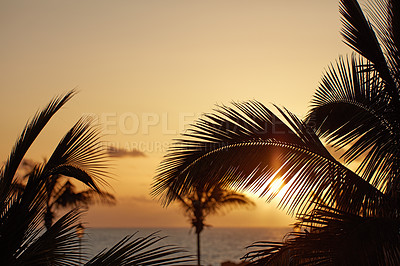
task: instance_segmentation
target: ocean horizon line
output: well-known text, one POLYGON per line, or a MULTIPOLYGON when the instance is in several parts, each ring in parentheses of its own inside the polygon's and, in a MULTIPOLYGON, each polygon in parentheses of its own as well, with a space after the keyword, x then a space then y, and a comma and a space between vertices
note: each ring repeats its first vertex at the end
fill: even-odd
MULTIPOLYGON (((94 229, 193 229, 193 227, 177 226, 164 226, 160 227, 152 226, 121 226, 117 227, 111 226, 88 226, 85 228, 94 229)), ((289 229, 294 227, 292 226, 261 226, 257 227, 251 226, 247 227, 243 226, 234 227, 236 226, 211 226, 204 228, 207 229, 289 229)))

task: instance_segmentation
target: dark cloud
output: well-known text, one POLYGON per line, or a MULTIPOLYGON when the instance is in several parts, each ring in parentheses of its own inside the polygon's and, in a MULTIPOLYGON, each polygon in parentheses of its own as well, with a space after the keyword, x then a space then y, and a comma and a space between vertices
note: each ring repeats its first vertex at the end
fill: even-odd
POLYGON ((112 157, 143 157, 147 156, 142 152, 138 150, 132 149, 133 150, 128 150, 120 148, 112 147, 108 147, 107 150, 108 155, 112 157))
POLYGON ((153 204, 158 202, 154 200, 147 196, 143 195, 138 195, 140 196, 134 196, 122 197, 118 198, 119 202, 133 204, 145 204, 149 203, 153 204))

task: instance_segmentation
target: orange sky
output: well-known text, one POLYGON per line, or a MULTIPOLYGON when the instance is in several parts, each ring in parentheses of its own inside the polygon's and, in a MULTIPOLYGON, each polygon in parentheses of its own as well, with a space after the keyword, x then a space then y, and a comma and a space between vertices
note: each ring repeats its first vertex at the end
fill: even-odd
MULTIPOLYGON (((0 1, 0 33, 2 37, 0 52, 0 86, 1 90, 0 107, 3 126, 1 131, 0 158, 4 161, 27 119, 32 117, 35 111, 46 104, 53 96, 74 88, 81 92, 59 112, 33 147, 28 156, 40 160, 48 156, 64 133, 84 114, 92 113, 102 119, 106 141, 115 146, 127 149, 136 148, 145 153, 144 157, 115 157, 113 173, 116 180, 110 181, 118 198, 118 205, 113 207, 96 206, 91 208, 86 218, 90 226, 127 227, 156 227, 187 226, 186 218, 174 206, 164 209, 148 195, 152 178, 168 144, 197 117, 202 113, 211 111, 214 104, 240 100, 256 99, 266 104, 275 103, 284 106, 301 116, 306 113, 308 104, 325 68, 339 56, 350 51, 342 42, 339 34, 340 24, 337 1, 331 0, 278 1, 272 0, 213 0, 193 1, 181 0, 105 1, 101 0, 37 1, 0 1)), ((266 205, 259 199, 257 208, 252 210, 236 210, 224 216, 212 217, 207 222, 215 226, 285 226, 294 221, 276 208, 276 204, 266 205)))

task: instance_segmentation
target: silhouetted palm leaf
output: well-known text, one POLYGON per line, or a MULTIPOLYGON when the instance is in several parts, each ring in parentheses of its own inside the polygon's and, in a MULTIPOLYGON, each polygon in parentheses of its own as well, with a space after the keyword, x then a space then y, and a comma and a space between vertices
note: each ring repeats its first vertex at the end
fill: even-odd
POLYGON ((306 229, 304 232, 293 232, 287 235, 286 239, 283 243, 275 242, 257 242, 250 246, 252 250, 242 258, 258 265, 365 265, 397 265, 400 263, 398 222, 392 219, 376 217, 361 217, 357 215, 349 214, 327 206, 320 205, 309 214, 301 215, 299 224, 306 229))
POLYGON ((3 201, 0 217, 0 258, 2 262, 9 263, 6 265, 12 265, 17 261, 17 257, 25 250, 21 247, 31 244, 31 241, 38 233, 44 212, 45 200, 44 180, 40 178, 42 168, 35 168, 30 177, 26 185, 24 192, 14 194, 3 201))
POLYGON ((21 247, 21 255, 17 257, 17 263, 20 265, 81 265, 81 258, 85 258, 85 252, 82 253, 81 247, 81 243, 77 236, 76 231, 77 223, 80 218, 80 211, 76 209, 69 212, 56 221, 48 230, 45 230, 43 226, 37 233, 41 232, 40 236, 34 235, 27 241, 30 245, 21 247))
POLYGON ((342 33, 346 43, 364 58, 354 56, 347 60, 340 58, 336 65, 331 67, 325 76, 312 102, 312 108, 304 123, 286 110, 278 109, 280 118, 258 102, 235 104, 235 108, 221 107, 215 114, 207 115, 195 123, 192 130, 173 145, 161 164, 153 186, 153 195, 160 197, 166 205, 175 198, 173 191, 181 195, 190 192, 193 187, 210 185, 219 182, 237 189, 250 189, 271 200, 278 192, 271 191, 275 180, 281 180, 287 188, 280 205, 289 207, 289 211, 297 212, 300 226, 306 229, 305 233, 293 232, 284 243, 268 242, 254 244, 256 249, 245 257, 261 264, 286 265, 326 264, 341 265, 398 265, 400 261, 399 233, 400 179, 399 143, 400 135, 400 2, 395 0, 371 1, 369 10, 372 21, 368 21, 356 0, 340 0, 343 25, 342 33), (362 158, 362 162, 355 174, 339 163, 324 147, 318 137, 322 137, 339 149, 346 149, 343 156, 347 163, 362 158))
POLYGON ((399 34, 400 24, 400 3, 396 0, 384 0, 380 1, 370 1, 368 7, 367 5, 368 10, 367 10, 377 36, 383 49, 384 54, 385 54, 389 69, 394 81, 398 84, 399 80, 399 75, 398 77, 400 66, 399 52, 400 44, 400 38, 399 34))
POLYGON ((46 164, 46 169, 50 175, 62 175, 71 176, 92 188, 96 190, 99 189, 95 181, 99 181, 105 183, 102 177, 107 173, 103 170, 107 168, 105 164, 107 156, 106 151, 100 146, 99 132, 97 127, 93 127, 90 119, 81 119, 68 132, 61 141, 46 164))
MULTIPOLYGON (((12 183, 17 169, 26 153, 36 138, 42 130, 53 115, 76 93, 72 91, 62 96, 53 99, 41 112, 37 113, 31 121, 25 127, 21 135, 14 146, 8 159, 4 167, 0 172, 0 204, 5 203, 7 198, 12 197, 12 183)), ((2 206, 2 210, 3 208, 6 206, 2 206)))
MULTIPOLYGON (((399 98, 398 92, 395 90, 395 86, 391 72, 387 64, 383 51, 370 22, 366 18, 363 13, 362 10, 356 0, 341 0, 341 7, 340 12, 342 15, 343 27, 342 34, 347 44, 357 52, 373 63, 373 67, 379 72, 380 76, 385 82, 387 86, 385 87, 388 93, 394 100, 398 102, 399 98)), ((379 19, 384 20, 387 13, 387 5, 382 5, 382 12, 379 16, 379 19)), ((379 24, 378 28, 382 26, 379 24)))
POLYGON ((366 154, 359 168, 358 172, 362 173, 363 178, 381 190, 391 189, 388 185, 394 182, 398 171, 392 165, 398 165, 400 152, 398 142, 400 135, 400 130, 396 125, 397 114, 393 114, 393 110, 387 102, 387 98, 381 95, 381 87, 375 72, 360 72, 357 66, 365 64, 362 60, 357 60, 353 57, 351 62, 340 59, 336 67, 331 69, 323 78, 321 86, 317 91, 312 102, 312 108, 308 116, 308 123, 316 127, 319 135, 325 138, 339 149, 348 148, 343 157, 349 162, 366 154))
POLYGON ((107 204, 115 204, 115 198, 113 195, 103 191, 102 190, 100 195, 98 192, 91 189, 86 190, 77 192, 75 186, 71 182, 67 181, 54 195, 54 200, 51 204, 57 209, 58 208, 72 207, 85 206, 96 203, 107 204))
MULTIPOLYGON (((97 127, 92 126, 91 120, 82 118, 71 128, 60 142, 44 167, 44 173, 45 177, 48 181, 46 185, 47 201, 47 209, 45 217, 45 222, 47 227, 51 226, 54 215, 52 207, 54 206, 51 202, 53 199, 53 194, 57 192, 56 186, 60 186, 59 181, 62 176, 66 176, 71 177, 86 185, 91 189, 97 192, 98 196, 102 198, 102 193, 106 193, 103 198, 109 198, 110 194, 103 191, 99 188, 98 183, 107 184, 104 180, 105 173, 107 158, 106 151, 100 146, 99 131, 97 127)), ((86 193, 86 196, 90 195, 86 193)))
POLYGON ((356 1, 342 0, 342 11, 344 22, 344 37, 354 49, 370 61, 352 59, 352 64, 346 64, 342 61, 325 76, 321 85, 315 96, 309 118, 321 135, 325 136, 339 148, 343 148, 351 144, 344 156, 349 162, 365 154, 363 161, 358 170, 367 181, 371 182, 374 186, 387 193, 396 193, 400 186, 397 176, 399 167, 400 108, 399 95, 400 59, 399 24, 400 19, 399 2, 390 0, 369 2, 370 17, 372 18, 373 24, 368 23, 356 1), (374 37, 374 30, 380 38, 374 37), (384 48, 382 53, 379 47, 384 48), (377 72, 371 71, 376 68, 377 72))
POLYGON ((290 211, 309 208, 314 204, 309 200, 317 197, 327 203, 335 205, 344 210, 357 213, 361 211, 368 213, 375 212, 378 206, 382 206, 385 197, 381 192, 335 160, 329 153, 309 126, 298 119, 290 112, 278 109, 287 122, 286 124, 263 105, 256 101, 234 104, 236 108, 223 107, 214 114, 207 115, 196 123, 191 131, 184 135, 184 139, 178 140, 170 149, 164 160, 161 164, 153 185, 153 195, 158 195, 167 203, 174 199, 177 193, 184 196, 193 187, 222 182, 238 189, 246 189, 266 195, 270 201, 278 192, 270 191, 272 183, 280 178, 289 187, 281 201, 281 206, 288 206, 290 211))
POLYGON ((193 202, 197 201, 201 202, 199 207, 203 212, 204 218, 209 215, 218 213, 228 209, 243 206, 250 206, 255 204, 243 194, 228 189, 224 189, 217 185, 208 188, 194 189, 190 194, 182 196, 183 195, 177 195, 177 199, 184 209, 186 214, 193 218, 193 208, 194 210, 193 202))
MULTIPOLYGON (((48 200, 51 195, 52 190, 61 176, 69 176, 78 180, 92 188, 92 191, 83 191, 79 199, 88 203, 93 200, 97 200, 92 193, 96 192, 102 201, 114 199, 111 195, 100 190, 96 181, 103 182, 105 157, 99 145, 97 131, 85 120, 81 120, 71 129, 60 143, 47 163, 34 165, 32 169, 26 177, 26 185, 22 187, 16 177, 16 171, 29 147, 54 113, 73 95, 72 91, 65 96, 54 100, 27 125, 0 174, 0 265, 80 265, 85 256, 85 252, 82 253, 81 242, 76 233, 81 212, 77 209, 71 211, 59 219, 45 230, 42 219, 48 210, 48 200)), ((180 248, 165 246, 160 247, 154 246, 159 240, 154 235, 149 237, 128 242, 127 238, 109 252, 103 252, 91 265, 166 265, 170 263, 176 264, 189 261, 189 256, 181 255, 180 248), (109 260, 111 253, 118 254, 119 261, 115 262, 109 260), (100 263, 100 259, 106 262, 100 263)), ((66 200, 67 196, 73 196, 72 186, 67 186, 60 192, 57 204, 72 204, 71 199, 66 200)))
POLYGON ((194 260, 188 255, 184 255, 185 251, 180 248, 170 245, 159 245, 159 242, 165 237, 160 237, 155 233, 148 236, 138 238, 131 240, 134 235, 126 237, 111 248, 100 253, 84 265, 114 265, 118 266, 129 265, 174 265, 176 264, 192 262, 194 260))
POLYGON ((67 101, 73 96, 74 92, 70 92, 64 96, 55 99, 27 125, 23 131, 1 173, 0 180, 1 197, 0 222, 0 261, 6 265, 72 265, 76 265, 78 245, 74 241, 73 223, 78 219, 78 212, 72 212, 59 219, 55 225, 44 232, 42 222, 46 204, 46 191, 49 175, 49 168, 44 165, 36 165, 28 175, 26 184, 23 189, 17 189, 20 185, 15 178, 16 170, 30 146, 51 117, 67 101))

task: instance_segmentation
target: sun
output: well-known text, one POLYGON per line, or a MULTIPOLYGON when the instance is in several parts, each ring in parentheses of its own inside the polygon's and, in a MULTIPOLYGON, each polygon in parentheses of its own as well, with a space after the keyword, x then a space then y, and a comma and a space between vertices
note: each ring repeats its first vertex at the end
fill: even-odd
POLYGON ((262 186, 257 188, 257 189, 252 191, 256 197, 267 197, 267 198, 273 195, 274 198, 277 198, 282 199, 285 194, 289 188, 291 182, 286 183, 285 180, 284 176, 279 176, 274 175, 267 180, 266 181, 262 186))
MULTIPOLYGON (((246 195, 251 196, 257 198, 267 198, 272 200, 276 202, 279 202, 284 199, 289 190, 298 176, 298 172, 292 178, 288 178, 285 173, 281 176, 280 171, 284 166, 283 166, 274 173, 274 174, 266 179, 264 183, 260 186, 256 186, 252 187, 247 191, 246 195)), ((297 194, 297 192, 291 189, 290 193, 292 196, 297 194)), ((286 199, 285 202, 292 202, 293 199, 286 199)))
POLYGON ((265 189, 269 188, 265 195, 268 197, 273 195, 273 197, 279 201, 284 198, 284 197, 288 190, 293 180, 288 181, 290 182, 285 181, 284 175, 280 177, 276 177, 272 178, 270 182, 269 182, 265 185, 265 189))
POLYGON ((271 182, 269 191, 272 193, 279 193, 281 190, 285 185, 284 181, 282 177, 280 177, 276 179, 271 182))

